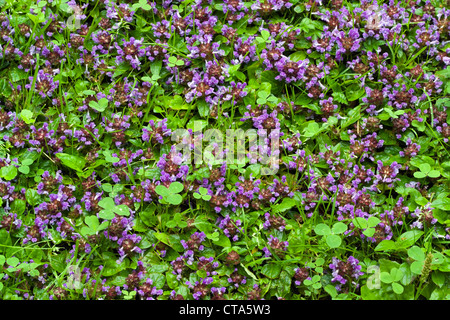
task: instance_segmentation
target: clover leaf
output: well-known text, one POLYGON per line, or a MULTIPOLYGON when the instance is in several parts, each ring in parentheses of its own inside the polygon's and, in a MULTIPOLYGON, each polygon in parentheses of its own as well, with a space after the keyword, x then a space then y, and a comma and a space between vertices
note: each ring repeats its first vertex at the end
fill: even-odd
POLYGON ((108 197, 101 199, 98 204, 98 205, 104 209, 99 212, 99 217, 106 220, 110 220, 114 218, 116 214, 122 216, 129 216, 130 214, 130 210, 128 206, 124 205, 117 205, 115 204, 113 199, 109 197, 108 197))
POLYGON ((338 222, 334 224, 332 228, 331 228, 327 225, 323 223, 319 224, 315 226, 314 230, 316 234, 324 236, 325 240, 327 244, 330 248, 336 248, 340 246, 342 242, 342 238, 338 235, 343 233, 348 229, 347 225, 342 222, 338 222))
POLYGON ((403 271, 395 267, 390 270, 390 272, 381 272, 380 275, 380 279, 383 283, 390 284, 391 284, 393 291, 397 294, 402 294, 404 290, 404 287, 399 283, 398 283, 404 276, 403 271))
POLYGON ((177 193, 180 193, 184 188, 184 187, 182 183, 178 182, 173 182, 168 186, 170 187, 166 187, 163 185, 159 185, 155 187, 155 189, 156 193, 160 195, 163 199, 162 203, 169 203, 175 205, 179 205, 182 201, 182 196, 177 193))
POLYGON ((211 196, 207 194, 208 192, 208 190, 206 188, 202 187, 200 187, 198 191, 198 193, 193 193, 194 198, 198 199, 202 199, 206 201, 209 201, 211 198, 211 196))
POLYGON ((361 217, 357 217, 352 220, 353 225, 358 228, 363 230, 363 234, 368 237, 372 237, 375 233, 376 229, 375 228, 379 223, 381 220, 376 217, 372 216, 367 219, 361 217))
POLYGON ((435 169, 432 169, 429 163, 423 163, 419 165, 419 171, 414 172, 414 177, 419 178, 424 178, 428 176, 428 177, 433 178, 438 178, 440 175, 440 171, 435 169))
POLYGON ((109 221, 105 221, 101 224, 100 224, 98 219, 96 216, 92 215, 85 218, 85 222, 87 226, 83 226, 80 231, 83 236, 92 235, 96 234, 100 231, 106 229, 109 225, 109 221))

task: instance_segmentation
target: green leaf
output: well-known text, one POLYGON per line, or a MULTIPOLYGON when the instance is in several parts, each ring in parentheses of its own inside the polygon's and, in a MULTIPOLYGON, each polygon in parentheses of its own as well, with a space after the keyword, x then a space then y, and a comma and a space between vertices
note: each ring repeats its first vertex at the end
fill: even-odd
POLYGON ((171 195, 170 194, 170 192, 168 188, 163 185, 159 185, 155 187, 155 192, 160 195, 164 197, 165 196, 171 195))
POLYGON ((431 178, 438 178, 440 176, 440 172, 437 170, 430 170, 432 171, 428 172, 428 176, 431 178))
POLYGON ((370 217, 369 217, 367 222, 369 227, 375 227, 382 221, 379 218, 372 216, 370 217))
POLYGON ((404 292, 404 288, 401 284, 394 282, 393 284, 392 282, 392 287, 393 291, 397 294, 402 294, 404 292))
POLYGON ((403 277, 403 273, 400 269, 396 268, 392 268, 390 272, 390 273, 392 277, 393 281, 400 281, 403 277))
POLYGON ((99 225, 99 221, 97 217, 94 215, 90 215, 85 218, 85 223, 94 231, 96 231, 99 225))
POLYGON ((272 212, 274 213, 278 213, 283 212, 290 209, 296 205, 296 201, 294 199, 287 197, 283 199, 282 202, 274 206, 273 205, 272 212))
POLYGON ((393 282, 394 281, 390 273, 386 272, 381 272, 380 275, 380 280, 384 283, 389 284, 393 282))
POLYGON ((167 201, 173 205, 179 205, 182 201, 182 196, 178 194, 170 194, 165 197, 165 198, 167 201))
POLYGON ((130 208, 126 205, 118 205, 113 208, 113 212, 121 216, 129 216, 130 214, 130 208))
POLYGON ((209 104, 203 99, 201 99, 197 101, 198 111, 200 116, 202 117, 206 117, 209 115, 210 109, 209 104))
POLYGON ((415 261, 411 264, 410 268, 412 272, 418 275, 422 273, 423 263, 423 261, 415 261))
POLYGON ((35 120, 33 112, 29 110, 25 109, 23 110, 22 110, 20 114, 22 119, 26 124, 30 124, 34 123, 35 120))
POLYGON ((230 239, 226 236, 222 234, 220 234, 218 240, 212 242, 216 245, 223 247, 231 247, 231 244, 230 239))
POLYGON ((353 101, 357 100, 365 95, 365 89, 360 87, 358 84, 348 86, 345 92, 348 101, 353 101))
MULTIPOLYGON (((438 271, 433 271, 431 274, 432 280, 438 287, 443 288, 441 287, 445 284, 446 278, 446 277, 445 273, 438 271)), ((1 267, 1 262, 0 265, 1 267)))
POLYGON ((355 226, 361 229, 365 229, 369 227, 368 222, 365 218, 359 217, 357 217, 352 220, 352 221, 355 226))
POLYGON ((404 233, 400 235, 396 241, 396 245, 398 249, 408 248, 414 244, 424 233, 423 231, 417 230, 412 230, 404 233))
POLYGON ((105 111, 108 105, 108 100, 105 98, 101 98, 101 99, 97 101, 99 102, 95 101, 91 101, 89 102, 89 106, 95 110, 101 112, 105 111))
POLYGON ((375 233, 376 229, 375 231, 375 228, 367 228, 369 229, 365 229, 363 232, 364 235, 368 237, 372 237, 375 233))
POLYGON ((0 173, 1 177, 6 180, 9 181, 15 178, 16 177, 18 172, 17 168, 13 165, 8 165, 10 166, 5 166, 1 168, 0 173))
POLYGON ((329 226, 325 224, 322 223, 315 226, 314 230, 316 234, 324 236, 325 235, 329 235, 331 234, 331 230, 329 226))
POLYGON ((80 157, 64 153, 57 153, 55 156, 61 160, 62 164, 66 166, 79 172, 83 172, 82 171, 85 165, 86 161, 85 159, 80 157))
POLYGON ((384 240, 380 242, 374 250, 377 251, 384 251, 395 250, 396 248, 396 243, 392 240, 384 240))
POLYGON ((102 183, 102 188, 104 191, 109 193, 112 192, 113 188, 111 184, 109 183, 104 183, 103 185, 102 183))
POLYGON ((194 198, 199 199, 203 198, 202 197, 201 195, 197 193, 193 193, 194 198))
POLYGON ((326 242, 330 248, 337 248, 341 245, 342 241, 341 237, 337 235, 332 234, 327 236, 326 237, 326 242))
POLYGON ((314 121, 315 122, 310 122, 306 128, 304 130, 304 136, 307 137, 313 137, 321 131, 318 123, 314 121))
POLYGON ((102 198, 98 203, 99 206, 107 210, 113 210, 116 205, 113 199, 109 197, 104 197, 106 198, 102 198))
POLYGON ((419 165, 420 172, 421 170, 423 173, 427 173, 430 172, 431 168, 430 164, 426 163, 423 163, 419 165))
POLYGON ((106 210, 101 210, 98 214, 100 218, 107 220, 110 220, 114 218, 115 216, 114 212, 110 210, 104 209, 106 210))
POLYGON ((6 262, 9 266, 16 267, 20 262, 18 258, 16 257, 11 257, 7 259, 6 262))
POLYGON ((20 172, 24 174, 28 174, 30 171, 30 167, 25 165, 23 165, 19 167, 18 170, 20 172))
POLYGON ((426 174, 422 172, 414 172, 413 176, 414 174, 414 178, 415 177, 419 179, 427 177, 426 176, 426 174))
POLYGON ((345 223, 341 222, 338 222, 334 224, 332 228, 332 232, 335 234, 339 234, 344 233, 347 229, 347 225, 345 223))
POLYGON ((25 194, 25 197, 28 203, 32 206, 33 206, 37 205, 40 201, 40 196, 36 190, 32 189, 28 189, 25 194))
POLYGON ((271 279, 276 279, 279 275, 282 269, 280 264, 273 263, 269 263, 269 264, 264 265, 261 270, 261 273, 265 275, 267 277, 271 279))
POLYGON ((184 190, 184 185, 182 183, 178 182, 172 182, 169 187, 169 191, 172 193, 179 193, 184 190))
POLYGON ((449 211, 450 211, 450 198, 439 198, 437 199, 431 203, 431 207, 442 210, 449 211))
POLYGON ((112 152, 109 150, 104 150, 103 153, 105 155, 105 159, 107 162, 114 163, 118 162, 120 159, 118 157, 114 157, 112 156, 112 152))
POLYGON ((425 254, 422 250, 422 249, 417 246, 412 246, 414 247, 409 248, 407 252, 409 257, 415 260, 420 261, 424 261, 425 259, 425 254))

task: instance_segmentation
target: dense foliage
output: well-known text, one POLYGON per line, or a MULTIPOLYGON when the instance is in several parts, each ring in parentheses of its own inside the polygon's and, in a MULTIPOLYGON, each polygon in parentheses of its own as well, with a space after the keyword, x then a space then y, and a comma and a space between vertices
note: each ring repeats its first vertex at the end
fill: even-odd
POLYGON ((240 0, 190 0, 184 1, 114 0, 0 0, 0 197, 0 299, 22 299, 238 299, 311 299, 449 299, 450 181, 449 125, 450 83, 450 1, 240 0), (248 147, 256 136, 246 135, 243 144, 220 150, 220 135, 227 138, 239 129, 261 135, 260 144, 248 147), (242 162, 226 157, 244 146, 245 156, 242 162), (277 157, 271 172, 267 173, 267 156, 277 157))

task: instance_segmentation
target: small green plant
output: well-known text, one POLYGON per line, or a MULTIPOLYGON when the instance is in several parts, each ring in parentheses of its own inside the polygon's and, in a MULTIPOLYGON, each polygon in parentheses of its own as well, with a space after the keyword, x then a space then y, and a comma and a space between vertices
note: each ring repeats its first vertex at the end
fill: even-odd
POLYGON ((331 229, 327 224, 322 223, 317 225, 316 225, 314 229, 315 233, 324 237, 327 244, 330 248, 337 248, 341 245, 342 241, 340 234, 344 233, 347 229, 348 228, 346 224, 342 222, 336 222, 331 229))
POLYGON ((85 217, 85 222, 87 226, 83 226, 80 231, 80 233, 84 236, 99 234, 97 233, 107 228, 109 225, 109 221, 105 221, 100 224, 98 219, 96 216, 92 215, 93 216, 89 216, 85 217))
POLYGON ((116 205, 113 199, 109 197, 108 197, 101 199, 98 204, 103 210, 100 211, 98 215, 101 218, 106 220, 110 220, 114 218, 116 213, 117 214, 121 216, 129 216, 130 214, 130 210, 128 206, 124 205, 116 205))
POLYGON ((202 187, 200 187, 198 193, 193 193, 194 198, 198 199, 202 199, 206 201, 209 201, 211 198, 211 196, 207 194, 208 192, 208 190, 206 188, 202 187))
POLYGON ((427 177, 434 178, 438 178, 440 175, 440 171, 432 168, 429 163, 423 163, 419 165, 419 171, 414 172, 414 177, 419 178, 419 179, 427 177))
POLYGON ((165 187, 164 185, 160 185, 156 186, 155 190, 158 195, 162 196, 163 200, 159 199, 161 203, 166 204, 179 205, 182 201, 182 196, 179 194, 184 188, 183 184, 179 182, 173 182, 168 186, 170 187, 165 187))
POLYGON ((376 229, 375 228, 380 222, 381 220, 376 217, 372 216, 367 219, 361 217, 357 217, 352 220, 353 225, 358 228, 363 230, 363 234, 368 237, 372 237, 375 233, 376 229))
POLYGON ((108 101, 106 98, 102 98, 97 101, 99 102, 95 101, 91 101, 89 102, 89 106, 93 109, 99 112, 101 112, 105 111, 108 106, 108 101))
POLYGON ((400 269, 396 268, 392 268, 389 273, 385 271, 380 273, 380 279, 383 283, 390 284, 392 287, 393 291, 397 294, 402 294, 404 291, 404 287, 398 282, 403 278, 404 274, 400 269))
POLYGON ((167 222, 166 225, 169 228, 173 228, 178 226, 180 229, 187 227, 187 222, 183 219, 183 215, 181 213, 177 212, 174 216, 173 219, 167 222))
POLYGON ((409 258, 414 260, 410 266, 411 272, 418 275, 423 275, 425 266, 429 268, 434 265, 441 265, 444 261, 444 256, 439 253, 434 253, 426 255, 423 249, 417 246, 412 246, 414 247, 409 248, 407 252, 409 258), (426 266, 427 262, 427 256, 429 260, 428 262, 429 266, 426 266))
POLYGON ((169 67, 176 67, 183 66, 185 64, 183 60, 176 58, 178 57, 172 56, 168 58, 168 63, 169 67))

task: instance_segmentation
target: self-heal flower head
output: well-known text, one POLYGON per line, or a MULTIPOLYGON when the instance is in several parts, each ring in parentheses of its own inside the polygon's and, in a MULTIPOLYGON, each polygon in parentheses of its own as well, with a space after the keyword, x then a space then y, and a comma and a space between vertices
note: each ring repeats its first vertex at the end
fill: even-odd
POLYGON ((384 165, 382 161, 378 159, 377 164, 377 174, 375 175, 376 181, 374 182, 375 184, 380 183, 385 183, 389 186, 387 187, 392 187, 394 182, 400 180, 397 176, 399 172, 399 171, 402 167, 403 166, 395 161, 393 162, 389 165, 384 165))
POLYGON ((122 47, 115 41, 114 45, 117 50, 116 63, 119 64, 125 61, 127 61, 132 67, 134 69, 140 70, 141 63, 139 59, 146 55, 146 51, 142 44, 144 39, 142 37, 139 41, 132 36, 129 41, 122 40, 122 47))
MULTIPOLYGON (((54 91, 58 88, 59 84, 58 80, 55 81, 52 75, 48 73, 46 73, 43 69, 39 70, 37 76, 36 81, 34 84, 34 88, 42 98, 50 97, 52 96, 54 91)), ((32 89, 33 81, 34 83, 34 77, 29 77, 29 79, 30 83, 25 85, 26 90, 27 89, 32 89)))
POLYGON ((343 286, 350 282, 354 286, 359 287, 359 284, 356 283, 356 280, 361 276, 365 274, 360 271, 362 267, 359 264, 359 260, 350 255, 346 262, 342 261, 335 257, 333 257, 332 262, 329 266, 332 271, 332 277, 331 282, 336 283, 336 290, 341 291, 343 286))
POLYGON ((280 81, 284 81, 287 83, 295 82, 303 80, 305 73, 307 67, 309 63, 309 59, 302 60, 295 62, 289 59, 288 57, 282 56, 275 64, 278 74, 275 79, 280 81))

